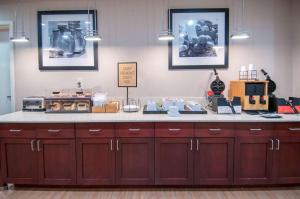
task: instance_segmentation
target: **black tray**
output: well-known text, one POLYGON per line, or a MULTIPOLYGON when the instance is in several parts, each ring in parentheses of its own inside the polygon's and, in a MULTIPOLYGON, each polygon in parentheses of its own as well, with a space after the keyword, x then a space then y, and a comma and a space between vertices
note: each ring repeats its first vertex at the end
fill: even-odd
MULTIPOLYGON (((147 105, 145 105, 143 109, 143 114, 166 114, 169 113, 165 110, 149 111, 147 111, 147 105)), ((204 109, 203 109, 200 111, 193 111, 189 110, 185 107, 186 110, 182 111, 179 111, 180 114, 207 114, 207 111, 204 109)))

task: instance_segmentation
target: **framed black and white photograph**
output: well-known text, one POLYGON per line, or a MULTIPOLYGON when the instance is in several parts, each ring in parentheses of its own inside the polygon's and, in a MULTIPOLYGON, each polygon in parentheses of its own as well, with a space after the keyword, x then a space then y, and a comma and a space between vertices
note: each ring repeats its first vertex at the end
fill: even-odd
POLYGON ((170 9, 170 28, 175 36, 174 40, 169 42, 169 69, 198 69, 221 68, 228 68, 228 60, 229 28, 229 9, 225 8, 218 9, 170 9))
POLYGON ((95 21, 97 13, 92 10, 89 11, 85 10, 69 10, 65 11, 38 11, 38 35, 39 57, 39 70, 98 70, 98 46, 97 42, 90 42, 85 40, 84 37, 88 30, 95 28, 95 21))

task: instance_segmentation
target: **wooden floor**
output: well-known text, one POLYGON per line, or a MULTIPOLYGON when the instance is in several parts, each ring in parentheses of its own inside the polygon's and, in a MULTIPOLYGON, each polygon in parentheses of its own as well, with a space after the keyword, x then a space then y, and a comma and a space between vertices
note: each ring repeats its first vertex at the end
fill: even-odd
POLYGON ((295 188, 282 188, 278 189, 273 188, 253 189, 181 189, 110 189, 19 189, 0 192, 0 199, 300 199, 300 187, 295 188))

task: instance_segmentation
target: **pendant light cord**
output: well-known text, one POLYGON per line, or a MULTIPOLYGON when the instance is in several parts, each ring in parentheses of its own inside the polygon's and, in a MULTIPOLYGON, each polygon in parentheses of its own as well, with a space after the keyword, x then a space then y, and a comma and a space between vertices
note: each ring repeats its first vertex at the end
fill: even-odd
POLYGON ((172 21, 170 19, 171 15, 170 4, 169 0, 168 0, 167 4, 168 2, 168 19, 167 17, 168 25, 168 32, 171 32, 171 25, 170 21, 172 21))
POLYGON ((242 31, 245 31, 245 29, 244 25, 245 21, 244 22, 245 18, 245 0, 242 0, 242 31))
POLYGON ((97 22, 97 2, 96 1, 98 0, 93 1, 95 2, 95 6, 94 4, 95 8, 94 9, 94 14, 95 26, 94 30, 95 34, 98 34, 97 27, 98 29, 97 25, 98 27, 97 22))

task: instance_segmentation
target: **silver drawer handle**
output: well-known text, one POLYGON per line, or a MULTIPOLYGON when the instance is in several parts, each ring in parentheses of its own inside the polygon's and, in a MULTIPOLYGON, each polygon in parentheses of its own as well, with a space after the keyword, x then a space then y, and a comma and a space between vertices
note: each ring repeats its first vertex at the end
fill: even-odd
POLYGON ((222 130, 223 129, 209 129, 209 131, 216 132, 218 132, 222 130))
POLYGON ((290 128, 287 130, 292 131, 300 131, 300 128, 290 128))
POLYGON ((21 129, 10 129, 9 132, 16 133, 18 133, 22 131, 21 129))
POLYGON ((168 130, 172 132, 176 132, 181 131, 181 129, 177 129, 169 128, 168 130))
POLYGON ((89 132, 101 132, 103 130, 101 129, 89 129, 89 132))
POLYGON ((263 130, 259 128, 257 129, 250 129, 250 131, 261 131, 263 130))
POLYGON ((135 132, 141 131, 141 129, 137 128, 131 128, 129 129, 128 130, 128 131, 135 132))
POLYGON ((58 133, 62 131, 59 129, 49 129, 48 132, 51 133, 58 133))

